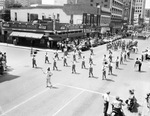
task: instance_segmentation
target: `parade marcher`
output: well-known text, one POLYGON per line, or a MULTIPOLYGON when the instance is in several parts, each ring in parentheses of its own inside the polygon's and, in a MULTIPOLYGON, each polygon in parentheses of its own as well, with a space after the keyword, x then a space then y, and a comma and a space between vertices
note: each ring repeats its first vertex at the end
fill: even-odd
POLYGON ((112 53, 110 53, 109 56, 109 61, 112 62, 112 53))
POLYGON ((57 65, 56 57, 54 57, 53 60, 53 70, 58 70, 57 65))
POLYGON ((76 58, 76 51, 74 51, 73 54, 73 61, 77 61, 76 58))
POLYGON ((146 99, 147 107, 149 110, 150 112, 150 93, 148 93, 145 99, 146 99))
POLYGON ((72 61, 72 74, 75 73, 76 73, 76 61, 72 61))
POLYGON ((138 71, 141 72, 142 62, 140 58, 139 63, 139 67, 138 71))
POLYGON ((89 69, 89 78, 92 77, 93 77, 93 64, 90 64, 89 69))
POLYGON ((78 59, 81 59, 82 58, 81 54, 82 54, 81 50, 79 48, 78 53, 78 59))
POLYGON ((108 73, 108 75, 112 75, 113 73, 112 74, 113 64, 111 60, 108 65, 108 70, 109 68, 108 73))
POLYGON ((47 75, 46 78, 46 87, 49 87, 50 84, 50 87, 52 87, 51 78, 52 74, 53 75, 51 71, 50 72, 50 68, 49 66, 46 72, 43 71, 43 73, 47 75))
POLYGON ((106 79, 106 64, 103 64, 102 71, 102 80, 106 79))
POLYGON ((64 66, 68 66, 67 61, 67 56, 65 55, 63 60, 63 64, 64 66))
POLYGON ((123 52, 121 52, 120 59, 120 64, 123 64, 123 52))
POLYGON ((116 69, 120 68, 119 67, 119 57, 117 57, 116 62, 116 69))
POLYGON ((33 55, 32 61, 32 65, 33 69, 35 66, 37 68, 36 60, 35 55, 33 55))
POLYGON ((90 55, 94 55, 93 47, 91 47, 90 50, 90 55))
POLYGON ((130 57, 130 50, 127 50, 127 56, 129 60, 130 57))
POLYGON ((110 98, 109 97, 110 92, 109 91, 107 92, 104 94, 103 94, 102 98, 103 96, 104 102, 104 112, 103 110, 104 116, 108 116, 107 112, 108 110, 110 98))
POLYGON ((83 56, 82 59, 81 68, 83 68, 81 69, 86 68, 85 63, 85 56, 83 56))
POLYGON ((127 61, 127 51, 125 49, 124 56, 124 62, 127 61))
POLYGON ((51 63, 49 61, 47 52, 46 51, 45 58, 45 63, 51 63))
POLYGON ((90 55, 89 60, 89 64, 93 64, 93 57, 94 56, 90 55))
POLYGON ((56 57, 58 61, 59 60, 59 56, 58 51, 57 49, 55 53, 55 59, 56 57))

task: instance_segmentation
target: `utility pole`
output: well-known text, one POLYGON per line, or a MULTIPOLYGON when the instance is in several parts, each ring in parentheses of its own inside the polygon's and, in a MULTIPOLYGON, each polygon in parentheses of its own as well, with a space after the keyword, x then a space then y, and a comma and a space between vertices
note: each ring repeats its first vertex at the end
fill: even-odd
POLYGON ((133 24, 131 23, 132 17, 132 10, 133 0, 131 0, 130 11, 129 24, 129 25, 133 24))

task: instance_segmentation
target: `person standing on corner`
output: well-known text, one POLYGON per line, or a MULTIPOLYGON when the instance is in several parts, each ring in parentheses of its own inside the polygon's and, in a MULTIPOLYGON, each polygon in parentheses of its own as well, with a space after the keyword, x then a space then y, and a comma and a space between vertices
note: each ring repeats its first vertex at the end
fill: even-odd
POLYGON ((82 62, 81 66, 82 70, 84 68, 85 69, 86 68, 85 63, 85 56, 82 57, 82 62))
POLYGON ((92 77, 93 77, 93 64, 90 64, 89 69, 89 78, 92 77))
POLYGON ((107 112, 108 110, 110 98, 109 97, 110 92, 109 91, 107 92, 104 94, 103 94, 102 98, 103 96, 104 102, 104 112, 103 110, 104 116, 108 116, 107 112))

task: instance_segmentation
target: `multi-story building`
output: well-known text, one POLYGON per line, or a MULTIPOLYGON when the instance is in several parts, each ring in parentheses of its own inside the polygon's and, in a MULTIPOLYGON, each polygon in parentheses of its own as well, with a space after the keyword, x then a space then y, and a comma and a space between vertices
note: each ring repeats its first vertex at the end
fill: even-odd
POLYGON ((145 20, 144 18, 145 22, 146 23, 150 26, 150 9, 145 9, 145 20))
POLYGON ((5 0, 0 0, 0 10, 4 8, 5 6, 5 0))
POLYGON ((124 6, 123 19, 125 24, 129 25, 133 25, 134 23, 134 18, 135 4, 135 0, 124 0, 124 6))
POLYGON ((110 26, 112 34, 113 33, 119 33, 121 31, 122 25, 123 13, 123 9, 124 5, 123 0, 112 0, 111 3, 111 22, 110 26))
POLYGON ((133 23, 137 24, 135 23, 141 24, 142 23, 145 16, 145 6, 146 0, 136 0, 135 3, 135 13, 134 11, 135 17, 134 15, 135 22, 133 23), (141 19, 143 20, 140 20, 141 19), (142 21, 142 22, 141 23, 141 21, 142 21))
POLYGON ((14 4, 18 3, 22 5, 23 6, 29 6, 33 4, 42 4, 42 0, 5 0, 5 4, 6 6, 10 4, 14 4))

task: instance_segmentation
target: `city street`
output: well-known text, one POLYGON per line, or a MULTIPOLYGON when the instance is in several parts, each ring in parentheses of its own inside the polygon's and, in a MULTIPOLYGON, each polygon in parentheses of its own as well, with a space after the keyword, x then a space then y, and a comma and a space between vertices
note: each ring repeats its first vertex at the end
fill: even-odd
MULTIPOLYGON (((120 69, 115 69, 115 63, 113 63, 113 75, 107 75, 107 80, 102 80, 102 63, 104 54, 108 55, 108 51, 106 51, 106 45, 99 46, 94 48, 94 77, 89 79, 88 75, 89 71, 86 69, 81 69, 81 59, 77 59, 76 69, 78 74, 72 74, 71 70, 72 62, 72 53, 69 53, 68 64, 69 64, 68 68, 63 66, 63 58, 62 60, 63 53, 59 53, 60 60, 58 62, 58 71, 52 71, 54 52, 49 50, 48 54, 51 64, 45 64, 44 62, 45 54, 44 50, 38 52, 36 56, 37 64, 38 68, 32 68, 32 58, 30 55, 30 49, 23 49, 0 44, 0 52, 7 52, 7 61, 8 69, 7 73, 0 77, 0 104, 2 116, 103 116, 103 100, 102 95, 108 91, 110 91, 110 103, 112 103, 116 96, 118 96, 125 101, 129 95, 129 89, 134 89, 137 102, 139 106, 135 112, 131 113, 127 110, 126 106, 123 107, 126 116, 137 116, 138 112, 146 114, 148 116, 145 101, 146 94, 150 91, 150 62, 144 61, 142 65, 142 71, 138 72, 136 68, 134 68, 135 58, 141 58, 141 51, 144 51, 150 44, 150 39, 144 40, 139 40, 135 39, 138 41, 138 46, 139 50, 137 54, 133 53, 131 55, 131 59, 129 59, 122 65, 120 65, 120 69), (41 69, 45 71, 49 65, 51 69, 53 74, 52 79, 53 88, 46 88, 46 76, 41 69)), ((87 68, 89 67, 89 61, 90 51, 86 51, 82 53, 85 55, 86 63, 87 68)), ((113 51, 113 61, 115 62, 117 56, 120 56, 121 50, 113 51)), ((111 112, 111 105, 109 105, 109 112, 111 112)), ((130 41, 127 38, 126 41, 130 41)))

